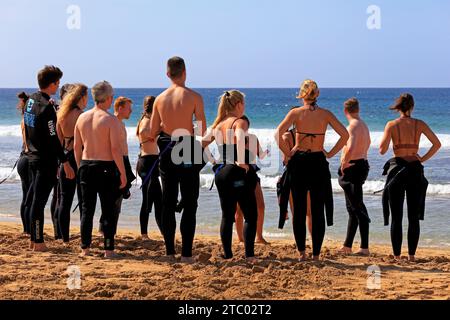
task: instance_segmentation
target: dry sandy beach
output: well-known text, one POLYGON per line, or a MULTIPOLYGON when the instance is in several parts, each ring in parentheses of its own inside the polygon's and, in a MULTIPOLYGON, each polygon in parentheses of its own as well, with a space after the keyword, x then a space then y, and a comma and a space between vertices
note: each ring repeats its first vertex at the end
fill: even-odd
POLYGON ((220 258, 221 250, 219 238, 196 237, 194 252, 197 262, 191 265, 168 261, 164 256, 164 242, 154 233, 150 241, 143 243, 137 239, 138 234, 130 231, 122 232, 117 236, 117 252, 122 256, 114 261, 101 258, 102 238, 97 235, 93 238, 93 257, 79 258, 79 235, 75 235, 70 247, 64 248, 61 243, 52 241, 50 227, 46 227, 46 239, 49 249, 48 253, 34 253, 27 249, 29 239, 22 235, 20 226, 12 223, 0 223, 0 299, 183 299, 230 300, 241 299, 248 300, 359 299, 450 299, 450 250, 443 250, 419 248, 417 264, 406 261, 395 262, 389 257, 390 247, 373 245, 371 257, 343 256, 337 254, 338 243, 328 242, 324 245, 322 261, 301 263, 297 262, 297 253, 293 241, 272 240, 271 246, 257 246, 256 253, 260 258, 254 266, 242 260, 243 246, 235 244, 235 258, 231 261, 224 261, 220 258), (371 290, 367 288, 367 268, 371 265, 378 265, 381 270, 381 290, 371 290), (81 273, 81 289, 69 290, 67 284, 67 268, 72 265, 78 266, 81 273))

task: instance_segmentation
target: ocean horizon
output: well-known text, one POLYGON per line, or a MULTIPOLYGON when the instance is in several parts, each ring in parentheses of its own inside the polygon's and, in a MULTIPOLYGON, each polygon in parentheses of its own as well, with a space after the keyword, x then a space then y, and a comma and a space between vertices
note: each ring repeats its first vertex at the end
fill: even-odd
MULTIPOLYGON (((397 114, 388 108, 403 91, 413 94, 416 102, 413 117, 424 120, 438 136, 442 143, 442 148, 436 156, 425 164, 425 174, 430 183, 428 193, 426 218, 422 225, 422 245, 439 246, 450 246, 450 236, 447 229, 450 224, 450 216, 446 211, 450 203, 450 125, 450 88, 322 88, 318 104, 334 113, 343 124, 348 125, 343 113, 343 102, 350 97, 358 97, 361 107, 361 115, 368 125, 371 132, 372 144, 369 151, 370 173, 364 188, 367 206, 373 222, 371 226, 371 240, 378 242, 389 242, 389 229, 382 226, 381 197, 372 193, 383 188, 385 179, 381 174, 384 163, 393 155, 391 150, 384 156, 379 155, 378 148, 386 122, 396 118, 397 114)), ((257 135, 263 147, 271 150, 271 156, 279 160, 265 159, 258 164, 261 168, 260 177, 266 201, 265 233, 269 237, 292 238, 292 229, 289 221, 284 230, 278 230, 278 209, 276 195, 276 183, 281 172, 282 166, 278 150, 273 137, 275 129, 292 107, 300 105, 296 96, 299 88, 237 88, 246 94, 246 114, 251 120, 251 132, 257 135)), ((0 180, 10 176, 12 167, 19 156, 21 145, 20 114, 15 108, 17 101, 16 94, 21 91, 33 93, 36 89, 30 88, 0 89, 0 111, 3 115, 0 121, 0 180)), ((221 213, 217 191, 209 189, 214 176, 209 164, 201 173, 201 191, 199 203, 197 228, 199 232, 218 234, 221 213)), ((132 116, 126 123, 131 163, 135 166, 139 150, 138 140, 135 136, 136 125, 141 114, 143 98, 147 95, 158 95, 165 88, 115 88, 115 97, 124 96, 131 98, 134 102, 132 116)), ((330 239, 344 239, 347 223, 347 216, 343 193, 337 181, 340 153, 330 161, 335 202, 335 226, 326 230, 330 239)), ((14 171, 8 181, 0 187, 0 220, 19 221, 20 181, 18 174, 14 171)), ((123 209, 119 225, 138 228, 139 221, 138 217, 141 199, 139 180, 133 186, 131 199, 124 202, 123 209)), ((195 88, 204 98, 207 124, 211 125, 216 115, 218 100, 223 91, 236 88, 195 88)), ((328 150, 339 137, 330 129, 326 134, 325 147, 328 150)), ((430 144, 426 138, 422 137, 420 145, 422 155, 430 144)), ((156 230, 156 225, 152 220, 150 230, 156 230)), ((211 149, 214 155, 218 151, 213 144, 211 149)), ((76 223, 78 212, 73 215, 73 219, 76 223)), ((94 106, 91 99, 88 104, 88 108, 94 106)))

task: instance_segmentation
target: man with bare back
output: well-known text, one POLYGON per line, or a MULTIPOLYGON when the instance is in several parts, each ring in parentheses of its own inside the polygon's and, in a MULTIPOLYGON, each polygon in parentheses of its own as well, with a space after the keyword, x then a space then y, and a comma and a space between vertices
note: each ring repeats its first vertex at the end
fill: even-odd
POLYGON ((352 248, 354 237, 359 226, 361 238, 361 247, 358 254, 363 255, 369 255, 369 227, 370 219, 365 205, 363 201, 363 191, 362 187, 366 180, 369 172, 369 164, 367 160, 367 155, 371 142, 369 130, 364 121, 360 119, 359 108, 359 101, 355 98, 351 98, 344 103, 344 112, 349 122, 347 129, 349 133, 349 139, 346 145, 343 149, 341 160, 341 166, 339 170, 339 183, 345 192, 346 204, 349 216, 347 235, 344 245, 340 252, 347 254, 352 252, 352 248))
POLYGON ((201 145, 195 138, 193 116, 195 116, 199 133, 203 136, 206 130, 206 121, 203 100, 199 94, 185 86, 186 78, 186 67, 183 59, 179 57, 172 57, 167 64, 167 75, 171 81, 171 86, 157 97, 155 101, 151 121, 150 139, 155 140, 159 135, 158 142, 160 153, 160 163, 159 167, 162 183, 163 201, 162 218, 161 222, 166 248, 166 254, 173 259, 176 253, 175 248, 175 240, 176 224, 175 213, 178 197, 178 190, 180 189, 184 209, 182 215, 180 226, 182 237, 182 262, 192 262, 192 247, 196 225, 196 215, 199 192, 199 171, 203 158, 201 145))
POLYGON ((114 257, 114 236, 116 228, 116 223, 114 203, 120 195, 121 189, 125 188, 127 181, 123 158, 123 151, 120 143, 121 139, 121 125, 120 120, 108 112, 113 100, 113 88, 107 81, 96 84, 92 89, 92 95, 96 106, 91 110, 82 114, 77 121, 75 128, 74 148, 76 160, 79 170, 79 174, 82 196, 81 242, 82 256, 90 255, 89 249, 92 241, 93 220, 98 193, 102 209, 105 257, 110 258, 114 257))

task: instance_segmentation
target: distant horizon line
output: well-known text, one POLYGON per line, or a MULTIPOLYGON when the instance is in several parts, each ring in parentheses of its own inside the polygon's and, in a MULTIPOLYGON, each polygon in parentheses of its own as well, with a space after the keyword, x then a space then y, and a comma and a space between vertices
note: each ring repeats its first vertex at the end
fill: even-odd
MULTIPOLYGON (((449 87, 417 87, 378 87, 374 86, 366 87, 327 87, 323 86, 319 89, 450 89, 450 85, 449 87)), ((298 90, 300 87, 232 87, 238 89, 294 89, 298 90)), ((114 87, 114 89, 166 89, 169 87, 114 87)), ((230 87, 198 87, 186 86, 192 89, 221 89, 232 88, 230 87)), ((39 89, 36 87, 0 87, 0 89, 39 89)))

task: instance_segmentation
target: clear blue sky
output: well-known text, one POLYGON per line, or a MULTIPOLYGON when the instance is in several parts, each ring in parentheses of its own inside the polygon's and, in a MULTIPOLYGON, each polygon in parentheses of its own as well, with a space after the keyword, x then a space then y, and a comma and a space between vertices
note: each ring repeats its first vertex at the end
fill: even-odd
POLYGON ((188 69, 188 85, 195 87, 297 87, 304 78, 313 78, 323 87, 450 87, 450 1, 446 0, 313 0, 135 0, 0 0, 0 87, 35 87, 36 71, 45 64, 55 64, 64 70, 64 82, 81 82, 91 85, 100 80, 109 80, 115 87, 165 87, 168 82, 165 75, 166 59, 176 54, 185 57, 188 69), (68 17, 66 10, 70 4, 80 5, 81 13, 81 30, 69 30, 66 25, 68 17), (366 26, 368 6, 373 4, 381 8, 381 30, 369 30, 366 26))

